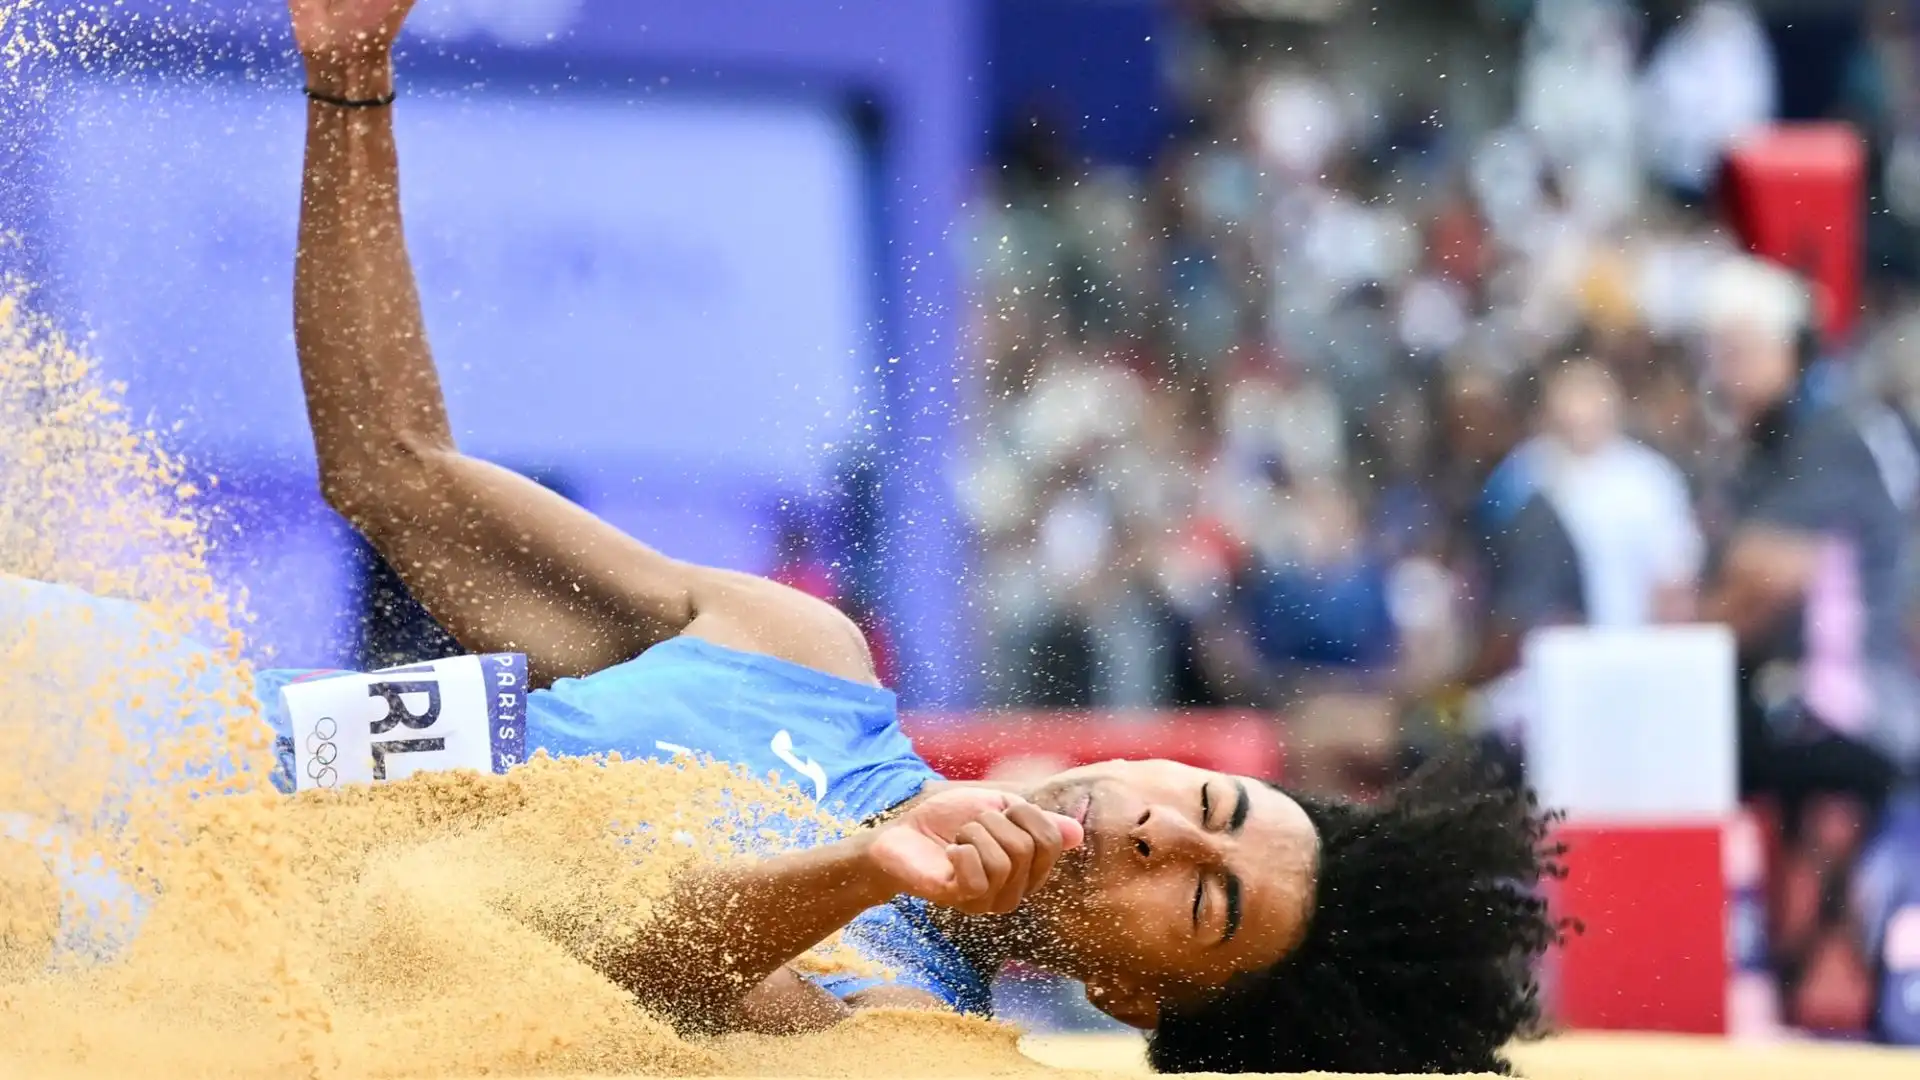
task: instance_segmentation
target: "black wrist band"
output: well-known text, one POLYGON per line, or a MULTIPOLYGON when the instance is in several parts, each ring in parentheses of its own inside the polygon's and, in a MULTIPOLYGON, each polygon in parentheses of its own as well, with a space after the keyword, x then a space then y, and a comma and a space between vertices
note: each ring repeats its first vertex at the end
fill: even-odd
POLYGON ((304 91, 306 96, 313 101, 341 108, 352 109, 370 109, 390 106, 396 99, 396 93, 391 91, 377 98, 369 99, 352 99, 334 96, 317 91, 308 86, 304 91))

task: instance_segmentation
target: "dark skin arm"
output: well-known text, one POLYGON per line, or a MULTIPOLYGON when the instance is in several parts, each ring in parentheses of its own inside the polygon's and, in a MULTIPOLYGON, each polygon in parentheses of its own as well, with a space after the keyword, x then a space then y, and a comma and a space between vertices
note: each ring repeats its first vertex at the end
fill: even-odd
POLYGON ((726 1026, 728 1030, 773 1035, 791 1035, 825 1030, 851 1015, 854 1010, 852 1005, 836 997, 790 967, 782 967, 739 1001, 726 1026))
MULTIPOLYGON (((955 786, 930 794, 887 824, 834 843, 753 862, 702 870, 671 895, 652 932, 630 948, 594 959, 604 973, 636 994, 643 1003, 688 1030, 709 1032, 741 1029, 788 1032, 827 1026, 846 1014, 847 1007, 784 967, 867 910, 904 892, 969 913, 1009 913, 1048 877, 1061 851, 1080 843, 1079 825, 998 790, 955 786)), ((912 990, 880 999, 896 1005, 926 997, 912 990)))
MULTIPOLYGON (((682 633, 869 684, 877 681, 865 640, 854 625, 830 605, 762 578, 699 567, 668 558, 523 476, 459 452, 429 348, 402 227, 397 154, 390 108, 345 109, 315 101, 309 108, 295 291, 295 335, 324 496, 389 561, 416 599, 471 652, 525 652, 536 683, 602 670, 682 633)), ((378 21, 370 38, 345 38, 359 19, 385 17, 395 31, 409 4, 387 0, 295 0, 294 13, 313 89, 361 101, 392 92, 391 31, 378 21)))
POLYGON ((674 894, 654 936, 639 948, 609 958, 600 965, 606 975, 634 991, 641 1002, 685 1029, 711 1032, 744 1028, 780 1033, 826 1027, 844 1015, 844 1007, 784 967, 872 906, 889 901, 900 889, 868 856, 871 833, 840 842, 737 867, 704 872, 674 894))

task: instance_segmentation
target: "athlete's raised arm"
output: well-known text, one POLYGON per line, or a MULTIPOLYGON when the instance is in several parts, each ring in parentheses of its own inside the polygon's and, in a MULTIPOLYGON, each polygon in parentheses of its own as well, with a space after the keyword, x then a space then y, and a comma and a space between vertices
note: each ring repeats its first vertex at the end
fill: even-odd
POLYGON ((390 48, 414 0, 289 0, 310 94, 295 290, 295 334, 323 493, 388 560, 417 599, 469 650, 525 652, 537 681, 591 672, 622 661, 669 637, 688 632, 729 646, 769 654, 854 680, 873 682, 871 661, 858 630, 830 606, 761 579, 688 565, 663 556, 539 485, 504 468, 462 454, 455 445, 425 332, 419 299, 402 230, 397 151, 389 106, 395 88, 390 48))

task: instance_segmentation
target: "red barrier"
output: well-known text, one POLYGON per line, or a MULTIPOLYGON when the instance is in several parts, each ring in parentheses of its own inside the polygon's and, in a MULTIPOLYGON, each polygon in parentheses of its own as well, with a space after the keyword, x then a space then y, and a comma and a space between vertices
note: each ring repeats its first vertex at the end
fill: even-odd
POLYGON ((1782 124, 1744 141, 1731 152, 1724 198, 1731 225, 1751 251, 1798 272, 1818 290, 1820 326, 1830 342, 1845 340, 1860 311, 1859 283, 1866 181, 1866 148, 1856 129, 1845 123, 1782 124))
POLYGON ((1556 1020, 1570 1028, 1723 1034, 1727 1027, 1728 967, 1728 899, 1722 857, 1723 828, 1716 825, 1615 825, 1580 823, 1563 826, 1557 836, 1568 844, 1568 877, 1551 888, 1555 911, 1581 919, 1586 929, 1557 950, 1551 961, 1551 1006, 1556 1020))
POLYGON ((1016 765, 1040 766, 1049 771, 1108 760, 1165 758, 1208 769, 1278 781, 1286 761, 1278 727, 1264 714, 1240 711, 1201 712, 1097 713, 1065 712, 973 714, 960 716, 924 714, 903 716, 903 725, 920 753, 942 775, 961 780, 982 779, 989 774, 1016 765))

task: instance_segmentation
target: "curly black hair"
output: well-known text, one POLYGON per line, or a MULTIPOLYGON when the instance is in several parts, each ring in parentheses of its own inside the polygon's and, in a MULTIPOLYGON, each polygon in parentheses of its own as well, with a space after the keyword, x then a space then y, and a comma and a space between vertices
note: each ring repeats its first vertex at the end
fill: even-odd
POLYGON ((1547 839, 1557 815, 1543 813, 1531 791, 1495 782, 1482 767, 1455 760, 1427 767, 1374 805, 1299 799, 1319 834, 1314 909, 1299 947, 1266 972, 1244 976, 1203 1006, 1166 1012, 1149 1042, 1149 1061, 1158 1072, 1279 1073, 1316 1071, 1402 1073, 1511 1072, 1501 1051, 1511 1040, 1540 1032, 1536 960, 1574 924, 1553 918, 1538 888, 1543 878, 1563 876, 1563 848, 1547 839))

